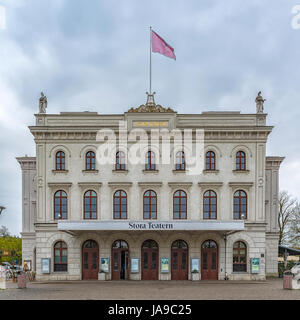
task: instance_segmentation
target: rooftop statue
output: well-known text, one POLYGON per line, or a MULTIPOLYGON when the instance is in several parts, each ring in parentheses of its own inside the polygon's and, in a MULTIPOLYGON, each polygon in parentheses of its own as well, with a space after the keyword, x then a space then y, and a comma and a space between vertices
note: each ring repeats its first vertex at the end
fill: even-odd
POLYGON ((261 95, 261 91, 259 91, 257 96, 255 100, 256 104, 256 113, 263 113, 264 111, 264 103, 266 100, 267 99, 263 99, 261 95))
POLYGON ((39 113, 46 113, 47 103, 47 97, 43 94, 45 93, 41 92, 41 97, 39 99, 39 113))

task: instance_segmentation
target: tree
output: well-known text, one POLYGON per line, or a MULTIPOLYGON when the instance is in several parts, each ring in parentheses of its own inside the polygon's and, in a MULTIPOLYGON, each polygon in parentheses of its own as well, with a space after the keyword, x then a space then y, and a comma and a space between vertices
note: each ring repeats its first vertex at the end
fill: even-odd
POLYGON ((4 237, 5 238, 10 236, 10 234, 7 227, 3 226, 1 226, 0 229, 0 237, 4 237))
POLYGON ((295 207, 295 209, 291 217, 289 225, 289 241, 292 246, 298 248, 300 248, 300 203, 297 203, 295 207))
POLYGON ((279 195, 279 211, 278 216, 279 238, 279 244, 287 244, 290 239, 290 225, 298 206, 296 199, 292 199, 290 195, 289 195, 287 191, 281 191, 279 195))

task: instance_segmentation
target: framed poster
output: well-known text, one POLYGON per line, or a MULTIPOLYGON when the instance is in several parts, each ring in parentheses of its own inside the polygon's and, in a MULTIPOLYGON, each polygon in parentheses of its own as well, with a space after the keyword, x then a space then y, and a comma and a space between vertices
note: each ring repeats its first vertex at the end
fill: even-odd
POLYGON ((139 258, 131 258, 131 273, 139 273, 139 258))
POLYGON ((251 269, 251 273, 259 273, 260 258, 252 258, 250 259, 251 269))
POLYGON ((51 259, 49 258, 42 258, 41 261, 41 269, 43 274, 49 274, 50 272, 50 263, 51 259))
POLYGON ((191 271, 192 273, 195 269, 199 274, 200 272, 200 259, 198 258, 192 258, 191 261, 191 271))
POLYGON ((169 271, 169 258, 165 257, 163 258, 161 258, 161 272, 164 273, 168 273, 169 271))
POLYGON ((32 269, 31 264, 31 260, 24 260, 23 266, 23 270, 26 271, 31 271, 32 270, 31 267, 32 269))
POLYGON ((109 258, 108 258, 104 257, 106 258, 101 258, 100 261, 100 270, 106 273, 109 273, 109 258))

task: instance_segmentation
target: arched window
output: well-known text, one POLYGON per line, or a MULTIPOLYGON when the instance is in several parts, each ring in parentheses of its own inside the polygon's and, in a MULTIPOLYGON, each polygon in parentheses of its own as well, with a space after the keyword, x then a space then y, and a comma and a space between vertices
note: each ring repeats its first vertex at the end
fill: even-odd
POLYGON ((173 218, 176 219, 186 219, 187 217, 187 195, 184 191, 180 190, 179 190, 175 192, 173 196, 173 218))
POLYGON ((246 170, 246 156, 244 152, 242 151, 238 151, 236 154, 236 170, 246 170))
POLYGON ((114 197, 114 219, 127 219, 127 196, 126 192, 122 191, 123 190, 119 190, 115 192, 114 197))
POLYGON ((84 242, 83 247, 84 248, 90 249, 93 248, 98 248, 98 245, 96 241, 92 240, 88 240, 84 242))
POLYGON ((152 240, 147 240, 143 242, 142 247, 144 249, 158 249, 158 245, 156 241, 152 240))
POLYGON ((125 170, 125 153, 122 151, 120 151, 116 153, 116 170, 125 170))
POLYGON ((58 151, 56 154, 56 169, 57 171, 61 171, 65 170, 65 153, 62 151, 58 151))
POLYGON ((90 190, 84 193, 84 219, 97 219, 97 193, 94 191, 90 190))
POLYGON ((144 219, 157 219, 157 196, 155 192, 151 190, 149 190, 144 193, 143 202, 143 211, 144 219))
POLYGON ((92 151, 90 151, 86 153, 86 169, 87 171, 91 171, 95 170, 95 153, 92 151))
POLYGON ((246 272, 247 270, 247 266, 246 251, 247 251, 245 243, 240 241, 238 241, 234 243, 233 248, 233 271, 236 272, 246 272))
POLYGON ((211 240, 206 240, 202 245, 202 249, 208 249, 217 248, 217 245, 215 241, 211 240))
POLYGON ((185 170, 185 156, 183 151, 180 151, 176 153, 176 170, 185 170))
POLYGON ((247 219, 247 195, 243 190, 239 190, 234 193, 234 219, 247 219))
POLYGON ((206 191, 203 196, 203 211, 204 219, 217 219, 217 196, 215 192, 211 190, 207 191, 206 191))
POLYGON ((54 246, 54 271, 57 272, 67 272, 67 246, 65 242, 61 241, 58 241, 54 246))
POLYGON ((145 170, 155 170, 156 167, 155 162, 155 153, 152 151, 148 151, 146 155, 146 163, 145 170))
POLYGON ((186 242, 182 240, 177 240, 173 242, 171 248, 174 249, 188 249, 188 246, 186 242))
POLYGON ((59 190, 61 191, 57 191, 54 196, 54 219, 67 219, 67 195, 65 191, 59 190))
POLYGON ((128 249, 128 245, 126 241, 122 240, 117 240, 113 243, 112 248, 115 249, 120 249, 118 248, 128 249))
POLYGON ((216 164, 215 153, 212 151, 208 151, 206 154, 206 170, 216 170, 216 164))

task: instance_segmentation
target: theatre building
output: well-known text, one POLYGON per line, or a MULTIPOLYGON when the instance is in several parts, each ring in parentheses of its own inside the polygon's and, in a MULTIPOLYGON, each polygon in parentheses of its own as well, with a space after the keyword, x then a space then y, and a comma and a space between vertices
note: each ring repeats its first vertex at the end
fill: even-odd
POLYGON ((267 124, 267 115, 263 110, 263 100, 259 94, 256 100, 256 112, 244 114, 237 112, 204 112, 196 114, 179 114, 171 108, 165 108, 155 103, 154 96, 150 94, 145 104, 120 114, 100 114, 96 112, 62 112, 58 114, 46 113, 43 107, 35 117, 35 125, 29 127, 36 145, 36 157, 17 157, 22 170, 23 208, 22 244, 23 248, 23 263, 36 272, 36 280, 225 280, 263 280, 269 275, 277 275, 278 238, 277 213, 279 167, 284 158, 275 156, 266 156, 266 144, 273 127, 267 124), (183 137, 186 132, 192 132, 187 141, 202 147, 201 152, 194 157, 198 164, 196 168, 189 164, 193 154, 187 149, 183 137), (130 148, 143 141, 143 146, 137 154, 143 161, 136 163, 130 157, 130 148), (109 145, 107 153, 112 160, 105 162, 101 151, 105 144, 109 145), (170 133, 170 143, 165 145, 161 142, 170 133), (158 138, 156 143, 151 143, 151 132, 158 138), (200 132, 203 139, 198 142, 196 132, 200 132), (181 134, 182 143, 177 143, 181 134), (143 131, 144 135, 136 134, 143 131))

